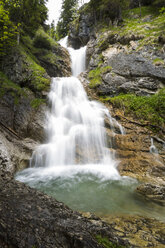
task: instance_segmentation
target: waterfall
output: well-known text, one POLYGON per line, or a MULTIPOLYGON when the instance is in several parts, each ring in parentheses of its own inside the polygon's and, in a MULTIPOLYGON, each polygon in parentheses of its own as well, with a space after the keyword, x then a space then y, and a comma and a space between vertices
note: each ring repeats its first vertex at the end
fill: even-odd
MULTIPOLYGON (((95 166, 98 171, 106 170, 109 175, 114 178, 121 178, 116 168, 117 162, 114 160, 109 148, 107 148, 106 139, 106 135, 104 125, 104 119, 106 115, 109 118, 111 126, 118 125, 119 129, 123 132, 122 127, 110 115, 109 111, 104 106, 104 105, 95 101, 89 101, 86 93, 79 79, 75 77, 80 73, 85 70, 85 58, 86 46, 77 50, 72 49, 74 48, 68 48, 71 57, 72 65, 72 73, 76 76, 69 77, 53 78, 49 96, 48 95, 51 108, 47 115, 47 126, 46 130, 48 138, 48 143, 39 146, 33 154, 31 161, 31 166, 34 167, 55 168, 59 166, 64 166, 86 165, 90 170, 95 166)), ((66 38, 60 42, 64 46, 66 46, 66 38)))
MULTIPOLYGON (((145 202, 145 204, 135 197, 134 191, 138 184, 136 180, 126 177, 121 177, 117 170, 118 161, 115 158, 112 147, 110 147, 111 141, 106 139, 106 131, 104 125, 105 116, 107 124, 111 129, 111 134, 112 140, 116 130, 122 134, 124 133, 122 126, 111 116, 107 108, 101 103, 94 101, 89 101, 86 93, 80 81, 75 77, 85 69, 85 54, 86 48, 84 47, 79 50, 75 50, 71 48, 67 48, 70 54, 72 62, 72 72, 74 76, 70 77, 53 78, 49 95, 48 94, 49 104, 49 109, 46 114, 46 124, 47 142, 39 146, 33 153, 31 160, 31 167, 17 173, 16 179, 23 182, 48 194, 63 202, 73 209, 78 211, 93 212, 101 216, 104 214, 118 214, 122 213, 127 214, 150 214, 153 218, 153 208, 145 202)), ((66 38, 60 42, 65 48, 68 40, 66 38)), ((153 139, 151 145, 153 148, 153 139)))

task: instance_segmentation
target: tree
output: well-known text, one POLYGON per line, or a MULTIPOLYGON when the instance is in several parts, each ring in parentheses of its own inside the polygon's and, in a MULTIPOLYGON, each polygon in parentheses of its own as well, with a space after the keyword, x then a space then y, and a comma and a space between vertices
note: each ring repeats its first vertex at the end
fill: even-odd
POLYGON ((44 24, 44 23, 47 18, 47 12, 46 1, 48 0, 0 0, 0 51, 1 55, 5 54, 9 47, 10 48, 17 44, 19 45, 20 36, 21 32, 27 33, 29 35, 34 36, 35 33, 39 26, 44 24))
POLYGON ((16 46, 16 38, 18 27, 12 22, 11 21, 9 15, 9 11, 5 10, 4 6, 4 2, 2 1, 0 1, 0 56, 1 56, 5 55, 8 48, 13 47, 15 44, 16 46))
POLYGON ((108 20, 114 21, 116 19, 120 20, 121 18, 121 11, 122 7, 126 7, 127 5, 128 0, 91 0, 89 4, 89 5, 94 19, 95 25, 97 21, 108 20))
POLYGON ((44 24, 44 23, 47 18, 47 13, 48 11, 46 5, 47 0, 4 0, 5 2, 5 6, 4 4, 5 9, 9 11, 10 20, 17 26, 19 25, 24 31, 31 35, 34 35, 35 31, 37 30, 39 26, 44 24))
POLYGON ((68 33, 69 29, 69 25, 73 20, 76 16, 77 11, 78 7, 78 0, 63 0, 62 5, 62 9, 59 21, 58 22, 56 30, 58 34, 59 38, 61 38, 65 37, 68 33))

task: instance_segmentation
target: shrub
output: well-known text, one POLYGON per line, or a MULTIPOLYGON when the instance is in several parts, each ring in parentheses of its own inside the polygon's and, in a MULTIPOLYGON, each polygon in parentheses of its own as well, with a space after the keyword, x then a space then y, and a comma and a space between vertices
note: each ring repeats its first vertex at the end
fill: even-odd
POLYGON ((38 36, 35 36, 33 43, 33 45, 37 48, 43 48, 49 50, 51 50, 51 46, 50 41, 47 39, 48 38, 41 35, 36 35, 38 36))

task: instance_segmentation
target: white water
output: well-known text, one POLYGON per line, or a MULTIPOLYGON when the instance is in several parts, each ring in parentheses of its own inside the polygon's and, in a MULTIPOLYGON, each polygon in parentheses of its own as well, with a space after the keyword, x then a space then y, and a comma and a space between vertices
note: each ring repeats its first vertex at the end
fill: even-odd
POLYGON ((154 144, 153 139, 152 137, 151 140, 151 145, 149 149, 150 151, 150 153, 157 154, 158 154, 158 151, 154 144))
MULTIPOLYGON (((65 175, 73 175, 79 173, 92 173, 102 178, 119 179, 120 176, 116 168, 117 164, 112 155, 107 147, 105 130, 104 125, 104 119, 106 115, 109 120, 111 126, 116 125, 123 132, 122 128, 115 119, 111 118, 109 111, 102 104, 95 101, 89 101, 85 91, 80 81, 75 76, 70 77, 53 78, 51 88, 49 95, 49 100, 51 108, 47 115, 47 125, 48 143, 39 146, 34 152, 31 161, 31 167, 44 167, 47 172, 53 174, 54 176, 65 175)), ((85 69, 85 54, 86 48, 84 47, 78 50, 71 48, 68 49, 71 56, 72 66, 72 71, 73 75, 77 75, 85 69)), ((66 46, 66 38, 60 43, 64 46, 66 46)), ((42 168, 40 173, 43 173, 42 168)))
POLYGON ((60 41, 61 46, 66 47, 70 55, 71 61, 71 63, 72 75, 76 77, 77 76, 82 72, 85 71, 85 67, 86 53, 86 46, 79 48, 81 49, 76 50, 71 47, 68 47, 67 44, 67 37, 66 37, 60 41))

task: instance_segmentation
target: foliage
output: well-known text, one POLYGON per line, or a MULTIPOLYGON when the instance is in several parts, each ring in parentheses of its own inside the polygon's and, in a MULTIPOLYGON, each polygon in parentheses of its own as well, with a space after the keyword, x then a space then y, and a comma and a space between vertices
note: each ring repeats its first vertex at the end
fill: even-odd
POLYGON ((1 56, 6 54, 6 52, 18 43, 19 44, 20 33, 21 34, 25 32, 32 36, 34 35, 39 26, 44 24, 44 23, 47 18, 47 13, 46 0, 0 0, 0 54, 1 56))
POLYGON ((97 46, 100 52, 104 50, 109 47, 109 45, 116 41, 116 36, 119 42, 123 44, 129 44, 131 38, 137 40, 136 44, 137 44, 136 50, 138 50, 142 47, 146 45, 154 45, 157 49, 161 48, 161 45, 164 44, 165 38, 165 13, 162 8, 161 14, 160 12, 160 8, 153 6, 142 6, 141 9, 141 17, 140 14, 140 8, 130 9, 132 10, 127 10, 123 12, 123 20, 122 27, 120 26, 114 27, 116 26, 111 26, 107 25, 103 22, 102 26, 98 24, 98 32, 101 33, 97 46))
POLYGON ((28 65, 31 72, 30 85, 28 86, 34 90, 40 91, 47 90, 50 85, 50 79, 46 78, 46 73, 45 69, 35 62, 31 57, 31 56, 26 54, 26 61, 28 65))
POLYGON ((23 80, 24 80, 23 84, 27 86, 26 87, 30 89, 36 94, 37 94, 42 91, 47 90, 50 85, 50 77, 49 79, 44 68, 40 66, 38 61, 36 57, 32 54, 30 50, 25 47, 26 46, 21 45, 18 49, 18 54, 20 54, 23 72, 24 71, 28 72, 25 75, 23 80))
POLYGON ((101 21, 105 21, 108 25, 111 19, 112 22, 116 20, 121 21, 122 19, 122 9, 128 8, 130 0, 91 0, 89 4, 88 11, 90 11, 93 16, 95 23, 95 24, 101 21))
POLYGON ((48 12, 46 5, 47 0, 5 0, 5 7, 9 12, 10 17, 11 21, 15 23, 15 24, 20 23, 22 29, 29 34, 33 35, 40 25, 43 25, 45 21, 47 18, 47 10, 48 12))
POLYGON ((43 36, 39 34, 40 35, 36 35, 33 42, 34 47, 39 48, 43 48, 49 50, 51 50, 51 45, 48 39, 46 38, 48 37, 43 36))
POLYGON ((26 94, 24 90, 25 89, 23 89, 19 86, 7 78, 7 77, 4 73, 0 71, 0 98, 4 96, 6 94, 4 93, 10 92, 11 94, 14 98, 15 105, 16 104, 18 104, 20 96, 23 95, 25 96, 26 94))
POLYGON ((37 31, 34 38, 33 43, 33 44, 36 48, 40 48, 49 50, 53 50, 52 49, 57 47, 58 45, 56 41, 51 37, 50 36, 50 35, 46 33, 42 27, 40 27, 37 31))
POLYGON ((37 109, 41 104, 45 104, 46 101, 44 100, 46 99, 36 98, 32 100, 31 103, 31 107, 37 109))
POLYGON ((126 114, 132 114, 142 122, 142 123, 146 121, 150 122, 153 125, 160 126, 164 126, 165 124, 165 88, 162 88, 157 94, 150 96, 137 96, 133 94, 129 94, 121 95, 111 98, 109 97, 103 98, 102 96, 101 100, 105 102, 107 101, 111 103, 115 106, 121 108, 125 111, 126 114))
POLYGON ((50 25, 49 30, 49 36, 53 38, 53 39, 57 39, 56 35, 55 26, 54 20, 53 20, 50 25))
POLYGON ((124 248, 125 246, 118 245, 113 243, 109 241, 107 237, 102 237, 101 235, 97 235, 96 238, 99 244, 101 244, 103 247, 108 248, 124 248))
POLYGON ((16 38, 17 30, 17 26, 14 25, 11 21, 9 17, 9 11, 5 10, 3 1, 0 1, 0 56, 5 55, 8 48, 13 46, 16 45, 16 38))
POLYGON ((62 9, 61 13, 60 18, 57 25, 56 30, 57 33, 59 38, 60 39, 64 37, 68 34, 69 28, 70 23, 76 18, 76 15, 78 7, 78 0, 63 0, 62 5, 62 9))

